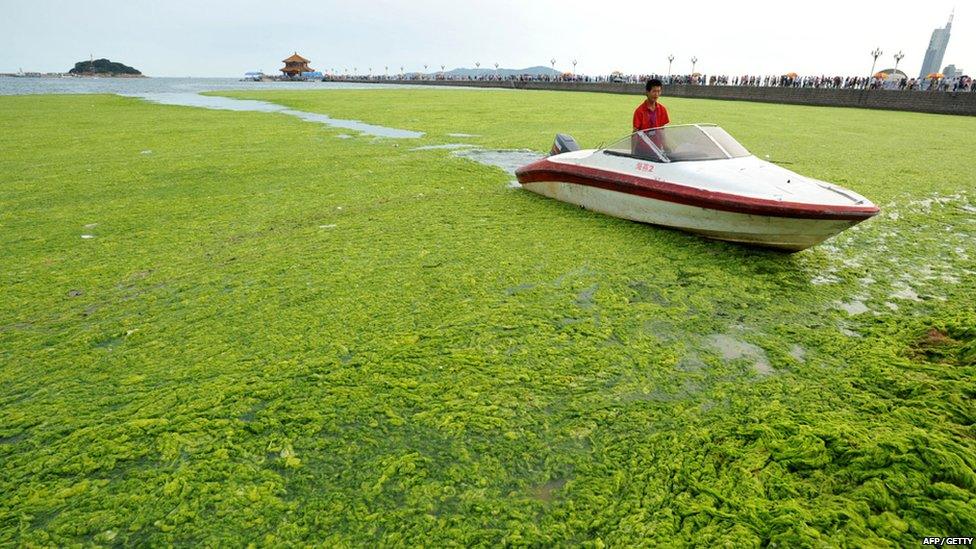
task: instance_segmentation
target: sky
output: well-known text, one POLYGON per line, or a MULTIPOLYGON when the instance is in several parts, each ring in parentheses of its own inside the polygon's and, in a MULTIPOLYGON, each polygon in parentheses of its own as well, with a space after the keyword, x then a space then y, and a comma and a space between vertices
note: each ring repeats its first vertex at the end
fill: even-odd
POLYGON ((0 72, 64 72, 91 56, 125 63, 150 76, 238 77, 249 71, 277 72, 283 59, 297 51, 317 70, 379 74, 418 71, 475 66, 513 68, 555 64, 556 69, 572 73, 575 58, 579 74, 606 74, 616 69, 629 74, 668 74, 668 55, 674 55, 672 73, 689 74, 696 56, 695 70, 707 74, 797 74, 868 75, 872 68, 871 50, 882 49, 876 70, 894 66, 893 54, 900 50, 906 54, 898 67, 912 77, 918 74, 933 28, 943 27, 955 7, 955 20, 943 65, 952 63, 970 73, 976 72, 976 5, 970 0, 928 0, 924 2, 833 0, 810 2, 743 0, 735 2, 601 0, 584 2, 569 0, 280 0, 273 2, 250 0, 83 0, 0 0, 0 72))

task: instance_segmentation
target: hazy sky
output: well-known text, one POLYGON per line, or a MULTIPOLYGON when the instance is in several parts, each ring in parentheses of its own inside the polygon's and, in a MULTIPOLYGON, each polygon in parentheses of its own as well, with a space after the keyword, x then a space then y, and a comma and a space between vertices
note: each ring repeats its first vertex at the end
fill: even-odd
POLYGON ((401 64, 409 71, 446 67, 491 67, 522 68, 556 61, 556 69, 571 71, 574 57, 580 73, 605 74, 613 70, 635 73, 668 72, 667 54, 675 54, 673 73, 689 73, 692 55, 698 57, 697 71, 709 74, 781 74, 792 70, 802 74, 868 74, 871 68, 871 50, 879 46, 884 52, 876 69, 894 66, 892 55, 900 49, 906 54, 899 67, 913 77, 919 69, 933 28, 944 26, 953 7, 957 9, 944 65, 950 63, 976 73, 976 9, 972 0, 927 0, 923 2, 835 0, 812 2, 749 0, 718 2, 669 2, 610 0, 582 2, 567 0, 364 0, 196 1, 172 0, 0 0, 0 72, 30 71, 61 72, 92 55, 128 64, 151 76, 238 76, 254 69, 274 74, 282 65, 281 60, 298 50, 318 70, 351 70, 397 73, 401 64))

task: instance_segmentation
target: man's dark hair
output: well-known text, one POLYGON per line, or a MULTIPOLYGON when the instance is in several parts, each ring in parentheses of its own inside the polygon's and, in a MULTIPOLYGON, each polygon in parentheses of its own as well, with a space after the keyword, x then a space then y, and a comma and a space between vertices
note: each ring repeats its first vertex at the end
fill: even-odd
POLYGON ((647 81, 645 87, 645 91, 649 91, 655 86, 659 87, 663 87, 662 80, 654 78, 647 81))

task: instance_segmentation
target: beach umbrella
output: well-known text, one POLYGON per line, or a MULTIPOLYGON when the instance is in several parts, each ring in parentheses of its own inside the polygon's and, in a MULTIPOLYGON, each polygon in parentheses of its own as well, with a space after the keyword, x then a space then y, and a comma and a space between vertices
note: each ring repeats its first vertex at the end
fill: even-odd
POLYGON ((874 78, 879 79, 886 79, 888 78, 888 74, 884 72, 879 72, 874 75, 874 78))
POLYGON ((941 73, 931 73, 925 78, 932 79, 937 79, 942 78, 945 76, 941 73))
POLYGON ((795 72, 789 72, 785 74, 785 76, 790 78, 794 78, 798 77, 798 74, 795 72))

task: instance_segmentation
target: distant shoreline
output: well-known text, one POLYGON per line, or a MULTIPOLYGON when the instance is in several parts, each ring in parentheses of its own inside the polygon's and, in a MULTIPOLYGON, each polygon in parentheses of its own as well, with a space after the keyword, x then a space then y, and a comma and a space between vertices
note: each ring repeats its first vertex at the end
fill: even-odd
MULTIPOLYGON (((953 115, 976 116, 976 92, 942 92, 936 93, 895 90, 840 89, 738 86, 718 85, 705 86, 681 84, 669 84, 664 86, 664 98, 673 97, 803 105, 814 106, 859 108, 953 115)), ((358 78, 343 81, 360 84, 384 84, 484 88, 624 94, 638 96, 644 95, 644 83, 631 83, 553 81, 487 80, 388 80, 378 81, 358 78)))
POLYGON ((0 77, 21 78, 151 78, 146 75, 135 75, 111 73, 99 74, 101 73, 83 74, 55 73, 29 73, 0 73, 0 77))

